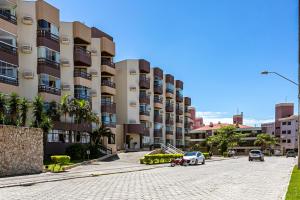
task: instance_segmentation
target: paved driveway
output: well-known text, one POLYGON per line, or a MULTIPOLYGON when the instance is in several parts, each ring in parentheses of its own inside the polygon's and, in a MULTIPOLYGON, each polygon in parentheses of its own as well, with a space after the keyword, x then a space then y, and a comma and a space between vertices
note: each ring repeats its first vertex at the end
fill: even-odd
POLYGON ((266 162, 248 162, 246 157, 242 158, 210 162, 203 166, 176 167, 174 168, 168 167, 130 173, 117 174, 104 176, 68 180, 56 182, 43 183, 25 187, 13 187, 0 189, 0 199, 65 199, 135 199, 139 200, 144 199, 189 199, 234 200, 271 200, 282 199, 285 193, 292 167, 295 163, 295 159, 291 158, 275 157, 266 158, 266 162))

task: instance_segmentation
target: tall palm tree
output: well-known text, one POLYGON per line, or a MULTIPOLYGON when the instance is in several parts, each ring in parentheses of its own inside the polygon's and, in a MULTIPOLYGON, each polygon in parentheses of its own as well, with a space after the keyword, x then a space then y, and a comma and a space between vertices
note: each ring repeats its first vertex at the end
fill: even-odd
POLYGON ((92 146, 96 146, 100 145, 101 141, 101 139, 106 137, 108 138, 112 136, 113 134, 111 130, 111 129, 106 127, 102 124, 100 127, 92 131, 91 135, 90 133, 91 140, 91 144, 92 146))
POLYGON ((258 135, 257 135, 256 139, 254 143, 255 146, 260 146, 262 150, 264 150, 268 148, 270 148, 278 143, 277 139, 273 136, 268 134, 263 133, 258 135))
POLYGON ((0 122, 1 124, 5 124, 6 118, 7 104, 7 100, 5 94, 1 93, 0 94, 0 122))
POLYGON ((66 124, 67 120, 67 114, 71 113, 70 112, 70 105, 69 96, 71 96, 67 94, 65 95, 61 98, 60 107, 61 112, 64 116, 64 121, 66 124))
POLYGON ((28 100, 27 99, 23 97, 23 98, 20 99, 20 124, 21 126, 25 126, 27 118, 27 115, 29 108, 30 105, 28 100))
POLYGON ((9 110, 8 108, 9 118, 9 123, 12 125, 18 125, 18 122, 17 122, 19 114, 20 99, 18 95, 19 94, 13 93, 12 92, 8 100, 8 106, 9 110))
POLYGON ((35 127, 39 128, 41 124, 43 119, 44 109, 44 104, 43 100, 41 96, 36 96, 32 104, 33 110, 33 118, 34 118, 32 122, 32 126, 35 127))

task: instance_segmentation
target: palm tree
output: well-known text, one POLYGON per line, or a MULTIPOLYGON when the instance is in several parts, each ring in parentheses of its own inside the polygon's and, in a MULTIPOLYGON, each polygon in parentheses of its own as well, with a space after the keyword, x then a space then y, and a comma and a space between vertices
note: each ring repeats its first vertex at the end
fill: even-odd
POLYGON ((49 108, 47 109, 46 114, 52 121, 59 121, 60 115, 60 110, 59 103, 58 105, 55 101, 51 101, 49 104, 49 108))
POLYGON ((44 109, 44 104, 43 100, 40 96, 36 96, 32 104, 33 110, 33 116, 34 120, 32 122, 32 126, 38 128, 39 128, 41 124, 43 119, 44 109))
POLYGON ((18 125, 17 120, 18 120, 19 112, 20 99, 18 95, 19 94, 13 93, 11 93, 11 94, 8 101, 8 106, 9 110, 8 108, 9 118, 9 123, 12 125, 18 125))
POLYGON ((1 93, 0 94, 0 119, 1 123, 0 121, 1 124, 5 124, 6 119, 7 103, 7 98, 6 100, 5 94, 1 93))
POLYGON ((101 139, 106 137, 108 138, 112 136, 113 134, 111 130, 111 129, 106 127, 102 124, 100 127, 92 131, 92 133, 90 135, 91 140, 91 144, 92 146, 96 146, 100 145, 101 141, 101 139))
POLYGON ((273 146, 277 144, 278 142, 275 137, 268 134, 263 133, 258 135, 257 135, 256 139, 254 143, 255 146, 260 146, 262 150, 264 150, 268 148, 272 148, 270 147, 273 146))
MULTIPOLYGON (((60 107, 61 112, 64 116, 64 122, 66 123, 67 121, 67 114, 70 114, 70 105, 69 96, 71 95, 66 94, 68 95, 65 95, 61 98, 60 107)), ((66 124, 65 125, 65 130, 66 128, 66 124)))
POLYGON ((30 104, 29 103, 27 99, 25 98, 21 98, 20 101, 20 124, 21 126, 25 126, 27 117, 27 113, 29 109, 30 104))

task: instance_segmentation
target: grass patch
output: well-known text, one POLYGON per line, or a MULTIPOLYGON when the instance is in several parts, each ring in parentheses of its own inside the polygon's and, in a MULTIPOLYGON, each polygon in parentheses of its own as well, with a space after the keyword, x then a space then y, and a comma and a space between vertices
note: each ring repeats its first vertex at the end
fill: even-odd
POLYGON ((297 166, 295 166, 292 173, 291 178, 288 189, 286 196, 286 200, 299 200, 300 198, 300 170, 298 170, 297 166))

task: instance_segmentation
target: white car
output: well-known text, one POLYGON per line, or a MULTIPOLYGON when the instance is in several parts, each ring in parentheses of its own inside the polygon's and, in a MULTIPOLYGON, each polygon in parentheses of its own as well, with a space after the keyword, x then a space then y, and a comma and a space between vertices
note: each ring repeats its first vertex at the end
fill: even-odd
POLYGON ((198 163, 205 164, 205 159, 204 155, 200 152, 188 152, 184 154, 183 159, 187 161, 188 164, 193 165, 197 165, 198 163))

